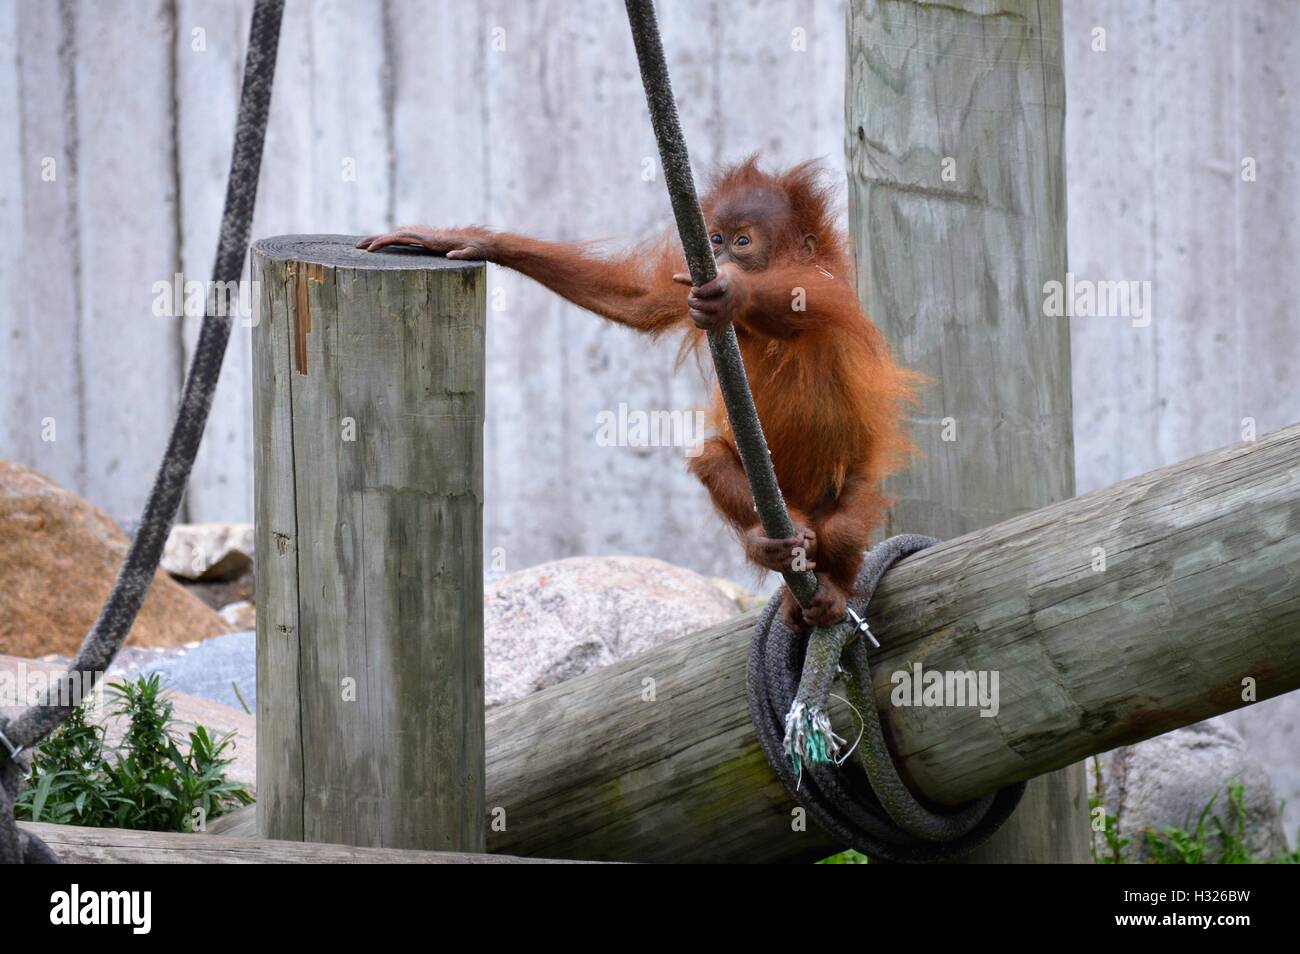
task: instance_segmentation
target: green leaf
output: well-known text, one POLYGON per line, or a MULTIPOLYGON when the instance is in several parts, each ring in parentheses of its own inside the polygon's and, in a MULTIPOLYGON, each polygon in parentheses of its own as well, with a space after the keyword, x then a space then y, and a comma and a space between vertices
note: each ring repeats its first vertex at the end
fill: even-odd
POLYGON ((32 821, 39 821, 47 799, 54 781, 60 773, 55 773, 46 776, 41 779, 36 791, 32 811, 32 821))

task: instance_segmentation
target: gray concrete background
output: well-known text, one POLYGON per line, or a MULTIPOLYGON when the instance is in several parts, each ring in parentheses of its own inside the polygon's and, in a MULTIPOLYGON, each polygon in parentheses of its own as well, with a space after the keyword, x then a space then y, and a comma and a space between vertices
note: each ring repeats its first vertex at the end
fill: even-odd
MULTIPOLYGON (((1145 329, 1119 318, 1072 321, 1077 482, 1081 492, 1241 438, 1245 417, 1263 432, 1300 419, 1300 393, 1291 383, 1300 361, 1294 318, 1295 202, 1300 120, 1288 79, 1300 73, 1300 3, 1293 1, 1066 0, 1065 19, 1070 264, 1081 278, 1152 281, 1155 313, 1145 329), (1244 158, 1255 159, 1257 181, 1241 181, 1244 158)), ((135 518, 164 442, 197 322, 152 317, 153 285, 178 271, 205 280, 215 245, 250 0, 109 0, 93 3, 0 0, 0 289, 0 454, 37 468, 128 522, 135 518), (42 441, 44 421, 54 419, 56 440, 42 441)), ((294 0, 287 12, 255 233, 376 231, 393 223, 485 223, 557 238, 635 239, 669 223, 662 182, 641 177, 654 150, 621 4, 598 0, 501 2, 294 0)), ((639 553, 754 584, 685 468, 680 449, 597 446, 597 414, 619 408, 686 410, 704 394, 690 368, 674 372, 674 346, 648 344, 562 303, 525 279, 495 268, 490 276, 485 551, 509 570, 572 554, 639 553)), ((664 0, 659 5, 684 126, 699 171, 759 148, 775 164, 820 155, 842 170, 844 19, 841 0, 664 0)), ((252 478, 249 331, 237 328, 183 519, 250 520, 252 478)))

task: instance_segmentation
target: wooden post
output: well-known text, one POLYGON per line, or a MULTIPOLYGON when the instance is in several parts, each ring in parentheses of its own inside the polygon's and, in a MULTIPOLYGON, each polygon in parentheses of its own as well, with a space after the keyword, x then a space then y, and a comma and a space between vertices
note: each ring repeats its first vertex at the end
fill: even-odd
MULTIPOLYGON (((1066 213, 1063 146, 1064 94, 1060 0, 960 0, 934 5, 897 0, 850 0, 846 108, 850 211, 860 298, 907 365, 931 377, 912 430, 923 456, 889 485, 896 502, 887 530, 949 538, 1074 495, 1069 324, 1044 315, 1044 283, 1066 278, 1066 213)), ((1014 817, 987 846, 967 858, 977 862, 1088 862, 1087 794, 1082 764, 1034 780, 1014 817)), ((1081 555, 1105 541, 1079 539, 1081 555)))
POLYGON ((483 266, 395 249, 376 254, 355 250, 350 236, 305 235, 259 240, 251 252, 260 308, 253 340, 257 580, 257 825, 261 837, 379 847, 482 852, 485 844, 482 553, 485 280, 483 266))

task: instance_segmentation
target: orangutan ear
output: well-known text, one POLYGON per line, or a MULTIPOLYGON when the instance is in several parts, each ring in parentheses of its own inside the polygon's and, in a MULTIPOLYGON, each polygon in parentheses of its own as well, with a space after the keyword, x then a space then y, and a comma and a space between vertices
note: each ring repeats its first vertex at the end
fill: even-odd
POLYGON ((816 257, 818 249, 818 243, 815 235, 809 233, 804 236, 801 243, 801 252, 805 258, 812 259, 816 257))

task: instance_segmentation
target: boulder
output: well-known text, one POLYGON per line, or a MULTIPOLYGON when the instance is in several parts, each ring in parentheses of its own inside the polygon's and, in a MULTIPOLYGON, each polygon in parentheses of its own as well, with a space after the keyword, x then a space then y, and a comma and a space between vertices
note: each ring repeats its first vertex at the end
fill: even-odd
POLYGON ((219 615, 234 629, 240 631, 256 629, 256 611, 253 602, 244 600, 228 604, 220 608, 219 615))
POLYGON ((710 581, 729 597, 735 604, 739 612, 746 612, 765 602, 764 598, 758 596, 751 591, 729 579, 721 577, 709 577, 710 581))
MULTIPOLYGON (((110 518, 92 504, 28 468, 0 460, 0 652, 29 657, 52 653, 73 656, 99 611, 128 548, 128 538, 110 518)), ((140 614, 128 636, 128 643, 145 646, 172 646, 230 631, 219 615, 160 571, 151 585, 140 614)))
POLYGON ((485 588, 485 634, 486 702, 489 707, 500 705, 598 668, 627 659, 670 640, 720 623, 739 614, 736 601, 706 576, 648 557, 613 556, 609 557, 578 557, 545 563, 504 576, 485 588))
POLYGON ((187 591, 215 610, 221 610, 232 604, 243 602, 251 602, 255 596, 255 572, 251 570, 232 580, 224 581, 194 581, 173 577, 187 591))
MULTIPOLYGON (((724 622, 740 613, 736 599, 709 578, 655 559, 638 557, 584 557, 543 564, 504 577, 488 585, 485 592, 486 699, 493 707, 603 666, 619 662, 669 640, 724 622)), ((156 670, 174 689, 235 707, 255 705, 255 633, 235 632, 189 645, 158 649, 126 648, 113 668, 131 674, 156 670)))
MULTIPOLYGON (((1175 827, 1192 833, 1205 806, 1215 800, 1205 823, 1213 834, 1214 829, 1210 816, 1218 816, 1230 831, 1235 831, 1239 819, 1229 800, 1228 786, 1235 781, 1243 786, 1244 840, 1255 860, 1270 861, 1287 850, 1277 797, 1264 769, 1251 756, 1241 735, 1221 720, 1210 720, 1161 735, 1136 745, 1121 747, 1101 755, 1101 792, 1108 814, 1116 817, 1119 835, 1129 838, 1125 861, 1132 863, 1144 862, 1148 857, 1145 834, 1175 827)), ((1219 857, 1217 839, 1210 838, 1212 861, 1219 857)), ((1098 785, 1090 762, 1088 778, 1095 794, 1098 785)), ((1098 844, 1099 857, 1105 848, 1098 844)))
POLYGON ((254 549, 254 526, 250 523, 202 523, 198 524, 182 524, 174 526, 165 545, 160 565, 163 570, 179 579, 204 582, 236 580, 252 569, 254 549))
POLYGON ((246 706, 250 712, 256 710, 256 633, 251 631, 227 634, 190 645, 159 650, 126 649, 118 656, 109 672, 110 677, 135 678, 142 674, 157 673, 165 685, 179 692, 243 711, 246 706))
POLYGON ((1226 723, 1242 735, 1251 754, 1267 771, 1275 793, 1283 805, 1283 827, 1292 848, 1298 847, 1297 839, 1300 832, 1300 691, 1293 691, 1219 716, 1215 721, 1226 723))

